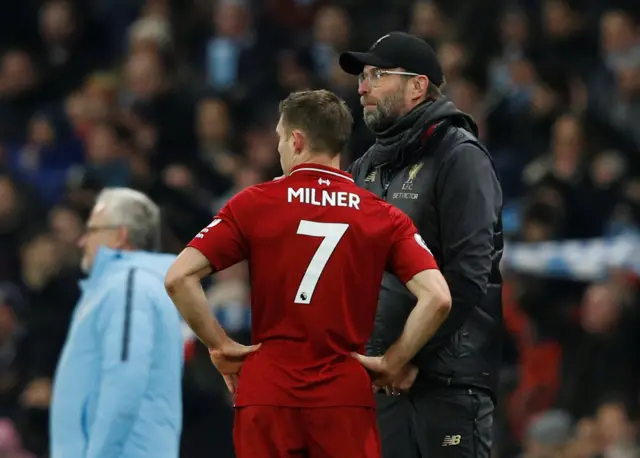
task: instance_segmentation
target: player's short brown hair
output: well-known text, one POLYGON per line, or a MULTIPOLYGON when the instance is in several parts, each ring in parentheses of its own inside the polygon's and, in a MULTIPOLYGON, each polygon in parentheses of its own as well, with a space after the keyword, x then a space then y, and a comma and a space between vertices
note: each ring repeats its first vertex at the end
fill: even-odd
POLYGON ((335 156, 343 152, 350 138, 353 120, 350 110, 344 101, 332 92, 325 90, 311 90, 291 93, 288 97, 281 101, 279 107, 283 127, 288 136, 293 129, 299 129, 305 134, 309 142, 309 151, 314 152, 324 152, 335 156))

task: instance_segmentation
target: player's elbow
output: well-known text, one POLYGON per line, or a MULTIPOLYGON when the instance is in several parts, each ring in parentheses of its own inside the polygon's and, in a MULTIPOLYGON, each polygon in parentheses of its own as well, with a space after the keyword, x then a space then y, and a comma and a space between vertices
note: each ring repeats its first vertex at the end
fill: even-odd
POLYGON ((182 291, 199 288, 201 279, 212 272, 212 266, 206 257, 199 251, 191 247, 187 247, 176 259, 170 267, 165 277, 165 288, 168 294, 173 298, 182 291))
POLYGON ((190 276, 185 270, 180 268, 179 264, 174 263, 170 268, 165 277, 164 285, 167 292, 170 297, 175 297, 182 290, 188 287, 191 282, 190 276))
POLYGON ((451 309, 452 303, 452 297, 447 282, 439 270, 427 270, 416 275, 407 285, 411 292, 415 295, 418 300, 418 304, 433 309, 437 314, 446 318, 451 309))
POLYGON ((446 281, 440 272, 436 271, 431 271, 429 281, 425 283, 424 288, 421 288, 418 299, 422 303, 434 309, 436 314, 445 318, 448 316, 452 306, 452 299, 449 288, 446 281))
POLYGON ((452 298, 448 287, 444 288, 440 288, 436 291, 432 292, 434 305, 439 313, 446 317, 449 313, 451 309, 452 305, 452 298))

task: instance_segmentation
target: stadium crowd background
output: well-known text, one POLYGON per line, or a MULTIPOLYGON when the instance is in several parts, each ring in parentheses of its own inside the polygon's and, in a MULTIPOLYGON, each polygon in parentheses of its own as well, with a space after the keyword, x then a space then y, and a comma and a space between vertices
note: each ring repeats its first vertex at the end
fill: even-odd
MULTIPOLYGON (((505 267, 505 343, 503 385, 499 399, 495 457, 636 457, 640 376, 640 317, 638 260, 622 249, 625 262, 605 263, 584 254, 612 250, 605 237, 637 233, 640 222, 640 7, 637 0, 466 0, 428 1, 344 0, 331 3, 320 0, 89 0, 5 0, 0 5, 0 455, 8 457, 47 456, 47 416, 50 382, 78 293, 78 240, 96 192, 104 186, 131 186, 147 192, 164 210, 166 249, 177 253, 234 192, 280 175, 275 128, 278 101, 290 91, 324 87, 345 98, 358 118, 346 164, 365 151, 372 139, 361 119, 356 81, 337 67, 337 53, 348 48, 363 50, 388 30, 407 30, 424 38, 437 49, 447 78, 446 95, 476 119, 501 175, 505 199, 505 222, 512 244, 571 239, 591 240, 574 248, 574 263, 535 258, 545 250, 529 250, 505 267), (585 262, 597 267, 575 275, 585 262)), ((183 457, 232 457, 230 401, 204 347, 185 346, 183 457)), ((242 265, 217 275, 207 294, 227 329, 240 339, 249 339, 247 272, 242 265)))

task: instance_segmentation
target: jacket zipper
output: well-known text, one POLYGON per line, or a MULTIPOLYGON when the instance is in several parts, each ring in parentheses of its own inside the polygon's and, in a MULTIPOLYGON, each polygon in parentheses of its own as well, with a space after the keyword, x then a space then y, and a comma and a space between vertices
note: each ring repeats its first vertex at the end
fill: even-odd
POLYGON ((386 201, 386 199, 389 187, 390 187, 390 181, 388 181, 384 186, 383 191, 381 197, 382 199, 386 201))
POLYGON ((383 168, 389 164, 386 163, 379 166, 381 172, 381 181, 383 186, 383 190, 381 196, 382 199, 386 201, 388 191, 392 182, 395 177, 399 172, 397 171, 393 175, 388 168, 383 168))

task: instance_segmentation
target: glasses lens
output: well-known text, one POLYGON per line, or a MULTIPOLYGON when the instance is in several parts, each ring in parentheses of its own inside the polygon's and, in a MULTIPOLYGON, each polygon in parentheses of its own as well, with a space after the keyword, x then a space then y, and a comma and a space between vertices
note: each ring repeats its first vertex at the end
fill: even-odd
POLYGON ((367 73, 364 72, 358 75, 358 81, 360 85, 366 80, 370 87, 376 87, 379 85, 381 77, 386 73, 380 70, 374 70, 367 73))
POLYGON ((372 87, 376 87, 379 85, 381 78, 385 73, 384 71, 377 69, 376 70, 372 70, 369 75, 369 82, 372 87))

